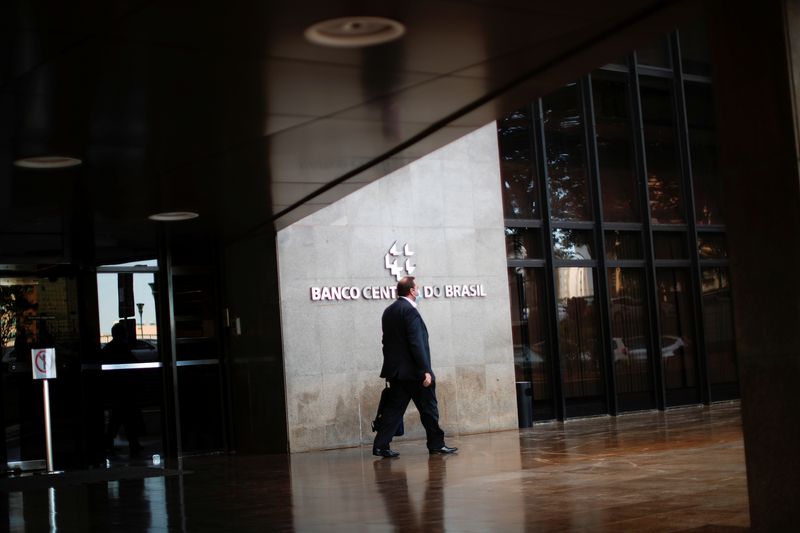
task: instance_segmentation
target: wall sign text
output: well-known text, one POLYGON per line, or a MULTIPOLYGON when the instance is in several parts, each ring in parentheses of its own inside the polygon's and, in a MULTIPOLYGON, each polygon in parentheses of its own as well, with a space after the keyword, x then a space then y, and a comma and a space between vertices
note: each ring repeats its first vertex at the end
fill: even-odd
MULTIPOLYGON (((310 288, 310 297, 312 301, 338 301, 361 300, 393 300, 397 298, 396 291, 396 286, 367 286, 363 287, 351 286, 319 286, 310 288)), ((437 286, 422 286, 423 299, 436 299, 443 298, 447 299, 460 298, 478 298, 487 296, 484 284, 466 284, 460 285, 448 284, 437 286)))

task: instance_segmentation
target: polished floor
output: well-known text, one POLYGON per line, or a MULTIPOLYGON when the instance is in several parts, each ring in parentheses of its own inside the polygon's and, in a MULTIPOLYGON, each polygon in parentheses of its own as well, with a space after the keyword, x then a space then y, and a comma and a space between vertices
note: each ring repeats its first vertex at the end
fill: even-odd
POLYGON ((185 459, 182 473, 169 470, 162 476, 148 477, 132 469, 120 480, 65 477, 50 486, 13 486, 13 480, 0 488, 0 510, 6 512, 9 531, 308 531, 331 532, 374 531, 531 532, 570 531, 593 532, 749 532, 745 465, 738 402, 718 405, 537 425, 529 429, 448 438, 448 444, 460 448, 458 455, 429 457, 422 441, 397 441, 392 447, 402 455, 395 459, 374 458, 369 447, 281 456, 218 456, 185 459))

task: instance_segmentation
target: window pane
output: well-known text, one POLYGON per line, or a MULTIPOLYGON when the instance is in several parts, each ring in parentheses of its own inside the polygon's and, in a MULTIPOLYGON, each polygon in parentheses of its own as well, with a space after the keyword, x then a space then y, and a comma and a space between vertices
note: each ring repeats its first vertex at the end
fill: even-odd
POLYGON ((592 86, 596 125, 597 147, 602 196, 603 213, 606 221, 613 222, 636 222, 641 221, 639 203, 639 187, 634 164, 630 123, 627 75, 622 73, 597 71, 592 78, 592 86))
POLYGON ((547 306, 544 294, 544 269, 526 268, 508 268, 509 290, 512 315, 512 336, 514 347, 514 358, 516 381, 527 381, 532 383, 533 409, 533 420, 546 420, 555 418, 555 410, 552 377, 552 355, 546 340, 546 330, 547 306))
POLYGON ((649 340, 646 291, 643 269, 613 268, 608 270, 608 283, 611 302, 611 326, 618 404, 621 411, 653 408, 655 404, 651 367, 651 356, 649 348, 649 340))
POLYGON ((673 107, 672 80, 644 77, 640 79, 640 91, 643 117, 650 209, 653 222, 664 224, 684 222, 683 197, 680 182, 680 167, 676 140, 677 136, 673 107))
POLYGON ((724 234, 712 234, 702 233, 698 235, 698 246, 700 259, 723 259, 728 257, 726 237, 724 234))
MULTIPOLYGON (((79 312, 84 310, 78 290, 78 281, 73 277, 58 277, 52 269, 49 277, 0 278, 0 353, 2 357, 2 369, 0 387, 2 398, 0 421, 0 448, 5 451, 3 466, 5 471, 6 463, 39 459, 45 457, 45 441, 41 382, 32 381, 32 349, 53 347, 56 351, 57 379, 52 381, 53 428, 57 436, 68 437, 60 441, 55 439, 56 451, 65 450, 63 462, 77 444, 70 436, 69 429, 76 431, 78 418, 88 406, 86 402, 103 401, 99 394, 82 397, 81 363, 97 363, 96 350, 81 350, 81 333, 79 329, 79 312)), ((92 430, 99 429, 97 437, 102 437, 102 413, 98 408, 99 420, 92 430)))
POLYGON ((598 312, 594 293, 592 268, 557 268, 557 300, 559 341, 564 395, 568 417, 603 413, 607 412, 602 364, 601 336, 598 321, 598 312))
POLYGON ((662 38, 648 46, 637 50, 637 64, 665 68, 671 67, 667 38, 662 38))
POLYGON ((718 152, 714 116, 714 109, 710 85, 686 82, 685 88, 693 180, 695 199, 696 220, 698 224, 724 224, 722 209, 722 187, 718 166, 718 152))
POLYGON ((607 231, 605 241, 606 251, 606 255, 609 260, 635 260, 643 258, 641 233, 637 232, 611 231, 607 231))
POLYGON ((680 232, 658 232, 653 234, 655 258, 665 260, 684 259, 688 259, 688 249, 685 234, 680 232))
POLYGON ((544 123, 551 218, 555 220, 592 220, 591 200, 587 178, 584 128, 578 86, 575 82, 542 99, 544 111, 544 123))
POLYGON ((498 122, 498 139, 500 156, 504 215, 506 219, 540 219, 539 188, 533 146, 533 124, 530 109, 524 108, 511 113, 498 122))
POLYGON ((102 273, 97 275, 97 296, 100 342, 103 347, 99 353, 101 364, 105 365, 101 372, 102 407, 107 423, 105 430, 106 446, 125 446, 131 451, 139 445, 144 446, 146 453, 160 453, 161 445, 163 406, 163 374, 161 368, 146 368, 147 364, 163 361, 163 354, 159 352, 157 304, 157 277, 155 273, 102 273), (126 368, 112 368, 118 364, 134 365, 126 368), (114 328, 115 324, 122 324, 121 328, 114 328))
POLYGON ((99 323, 101 336, 100 341, 103 345, 111 340, 111 330, 114 323, 121 322, 126 326, 129 342, 145 341, 140 343, 141 353, 133 351, 139 362, 153 362, 162 360, 156 348, 158 344, 158 331, 156 317, 156 306, 155 291, 156 275, 152 273, 106 273, 108 274, 97 274, 99 323))
POLYGON ((681 28, 679 32, 683 71, 687 74, 704 75, 710 75, 711 71, 710 66, 710 54, 708 42, 707 22, 703 19, 699 19, 681 28))
POLYGON ((712 401, 738 398, 738 379, 733 322, 733 313, 728 270, 724 268, 708 268, 702 270, 703 321, 712 401))
POLYGON ((517 228, 505 227, 507 259, 542 259, 541 229, 535 228, 517 228))
POLYGON ((660 347, 667 406, 671 406, 698 403, 699 397, 696 358, 693 330, 693 317, 688 269, 671 269, 659 268, 657 272, 657 282, 659 298, 659 313, 661 330, 660 347))
POLYGON ((588 260, 594 258, 592 232, 585 230, 575 230, 558 228, 553 231, 553 249, 555 258, 569 260, 588 260))

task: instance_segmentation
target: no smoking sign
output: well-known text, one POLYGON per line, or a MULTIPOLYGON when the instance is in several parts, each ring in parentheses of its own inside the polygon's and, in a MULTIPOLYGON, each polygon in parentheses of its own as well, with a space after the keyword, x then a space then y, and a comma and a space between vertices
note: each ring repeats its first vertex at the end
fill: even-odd
POLYGON ((55 348, 39 348, 31 350, 33 380, 48 379, 52 379, 56 378, 56 363, 55 348))

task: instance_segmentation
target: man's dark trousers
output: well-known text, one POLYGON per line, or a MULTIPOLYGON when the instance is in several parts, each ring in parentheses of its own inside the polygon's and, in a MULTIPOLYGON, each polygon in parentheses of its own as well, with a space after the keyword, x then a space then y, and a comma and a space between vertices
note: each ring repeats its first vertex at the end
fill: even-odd
POLYGON ((390 396, 390 401, 384 406, 383 421, 374 441, 374 447, 380 449, 387 449, 406 411, 409 401, 413 401, 418 411, 427 436, 427 446, 429 450, 435 450, 444 446, 444 433, 438 423, 439 418, 438 405, 435 390, 435 382, 428 387, 423 387, 422 380, 416 381, 394 379, 389 379, 390 388, 393 392, 390 396))

